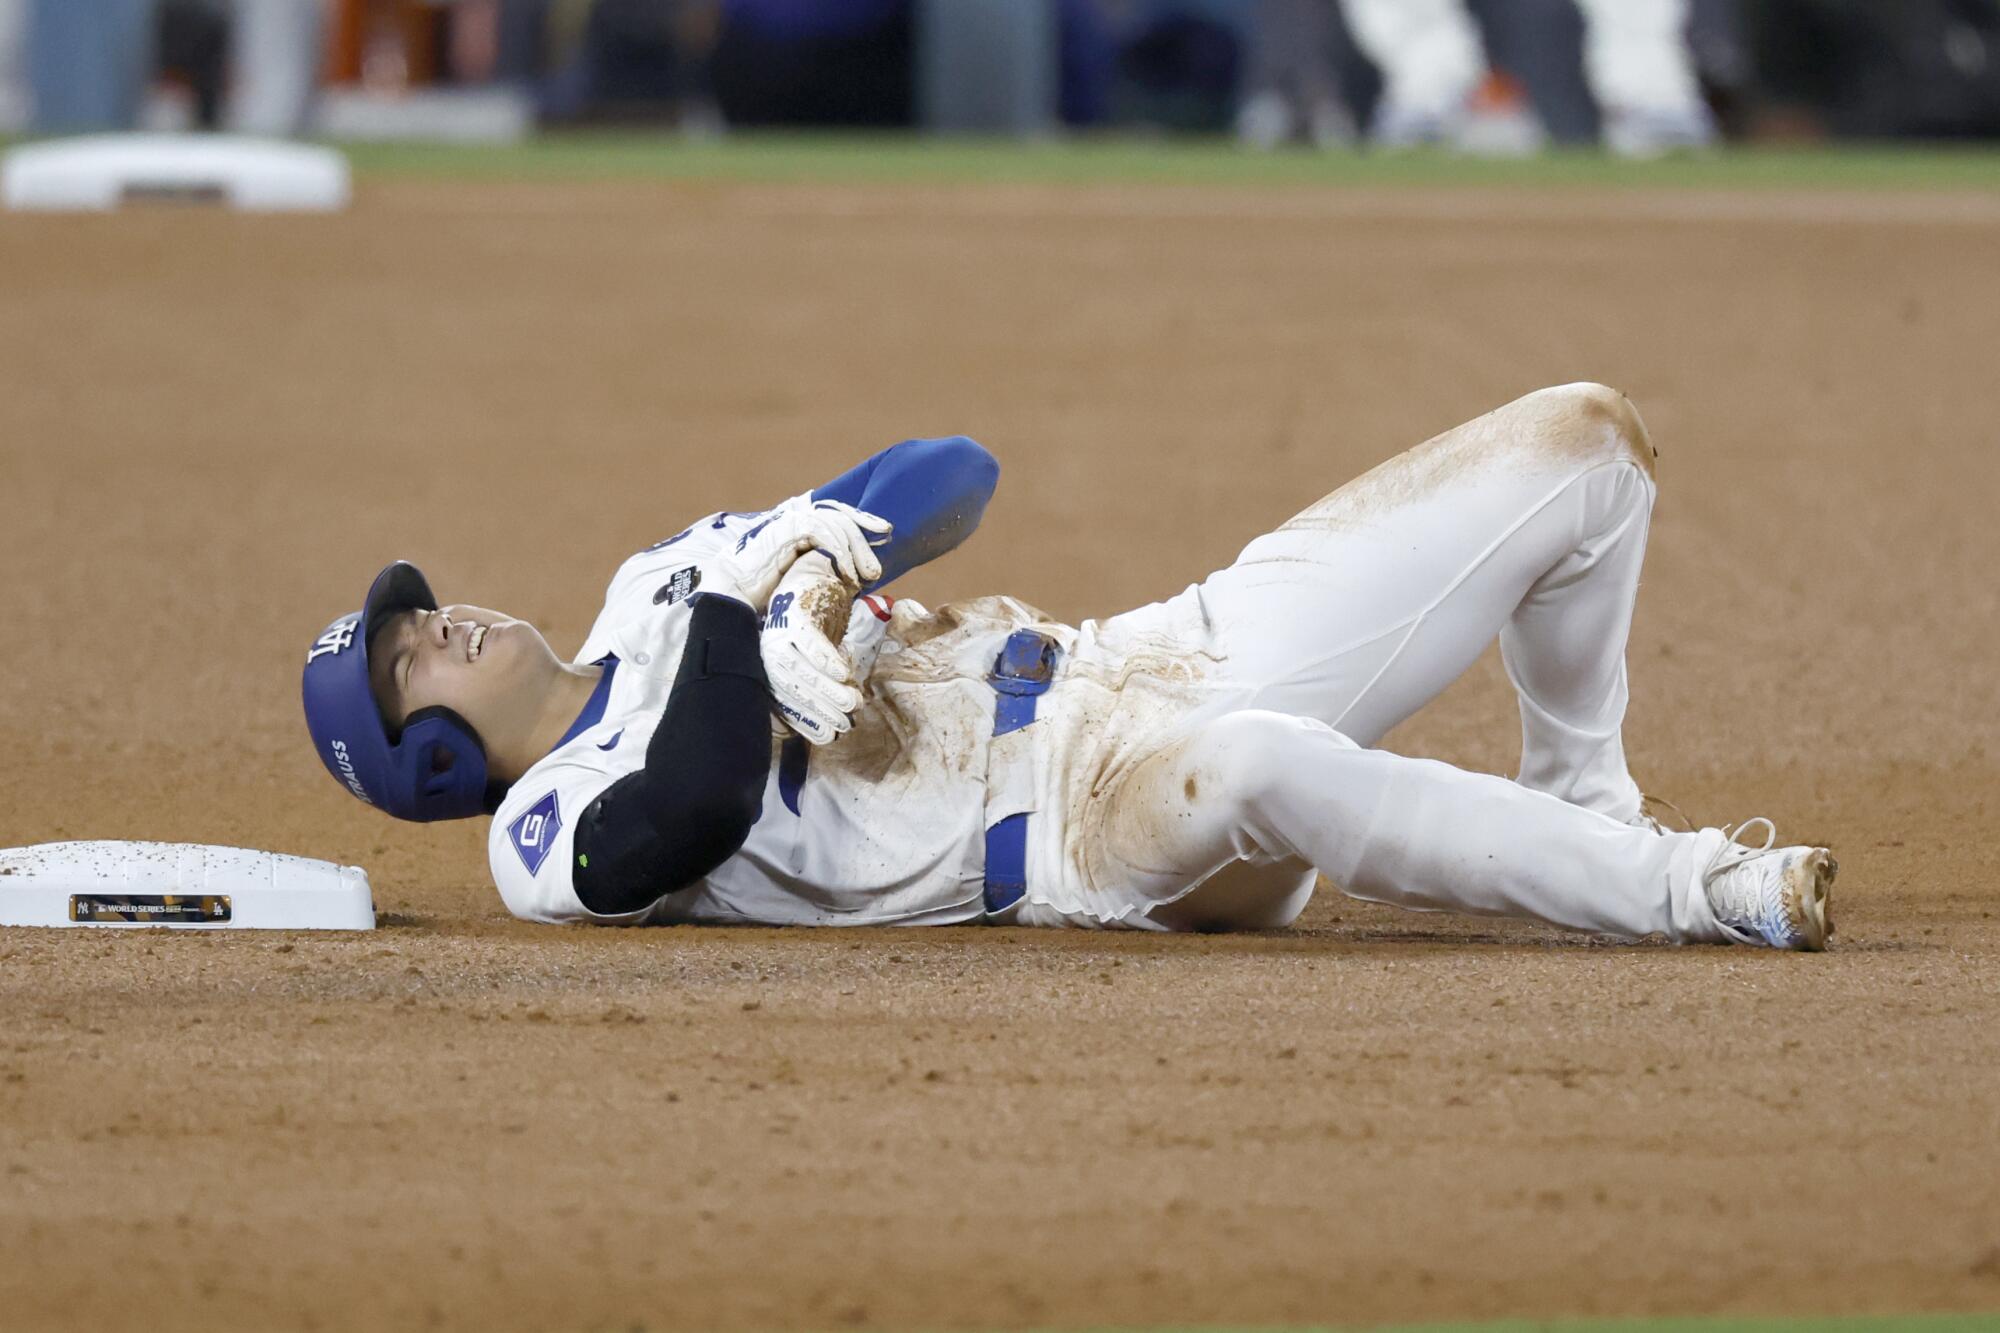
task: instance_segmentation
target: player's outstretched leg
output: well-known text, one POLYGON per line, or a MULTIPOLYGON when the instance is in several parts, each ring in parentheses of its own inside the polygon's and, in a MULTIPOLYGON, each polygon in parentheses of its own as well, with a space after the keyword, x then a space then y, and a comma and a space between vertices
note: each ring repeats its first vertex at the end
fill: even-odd
POLYGON ((1355 897, 1410 907, 1531 918, 1559 926, 1628 938, 1658 934, 1675 941, 1734 941, 1800 950, 1824 947, 1832 863, 1823 848, 1742 848, 1722 829, 1659 836, 1496 777, 1360 747, 1319 721, 1250 710, 1221 718, 1138 765, 1098 808, 1102 812, 1085 841, 1091 879, 1137 893, 1149 923, 1174 929, 1276 924, 1237 895, 1204 896, 1207 878, 1242 861, 1313 866, 1355 897))
POLYGON ((1521 784, 1623 821, 1639 813, 1640 792, 1628 773, 1620 735, 1627 697, 1624 655, 1655 492, 1653 449, 1637 413, 1622 395, 1600 384, 1576 384, 1538 391, 1389 460, 1250 544, 1232 565, 1171 602, 1104 623, 1107 637, 1188 604, 1220 645, 1220 671, 1242 688, 1235 704, 1319 719, 1369 746, 1456 680, 1497 635, 1519 696, 1524 738, 1521 784))

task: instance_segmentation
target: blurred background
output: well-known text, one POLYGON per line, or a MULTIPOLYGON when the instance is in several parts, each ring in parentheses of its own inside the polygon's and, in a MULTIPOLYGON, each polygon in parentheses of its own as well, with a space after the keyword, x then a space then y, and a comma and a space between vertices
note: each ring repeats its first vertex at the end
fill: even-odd
POLYGON ((747 127, 880 127, 1026 137, 1095 130, 1232 135, 1248 149, 1439 145, 1474 154, 1521 155, 1550 146, 1596 146, 1638 157, 1725 141, 1987 137, 2000 133, 2000 0, 0 0, 0 134, 205 128, 354 139, 512 141, 542 128, 620 123, 709 138, 747 127))

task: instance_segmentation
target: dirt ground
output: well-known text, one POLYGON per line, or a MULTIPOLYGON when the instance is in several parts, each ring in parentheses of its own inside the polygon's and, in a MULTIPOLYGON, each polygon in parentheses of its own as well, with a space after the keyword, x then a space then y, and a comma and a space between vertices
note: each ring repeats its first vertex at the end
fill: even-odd
MULTIPOLYGON (((1995 700, 2000 200, 1995 197, 400 183, 367 185, 347 216, 271 221, 167 210, 99 220, 0 218, 1 846, 79 836, 262 845, 369 867, 383 928, 361 937, 0 931, 0 1327, 884 1328, 1376 1320, 1515 1314, 2000 1309, 2000 700, 1995 700), (512 924, 484 876, 484 826, 397 826, 342 796, 312 759, 296 701, 303 650, 390 556, 420 559, 447 595, 517 610, 573 649, 616 562, 703 511, 773 502, 904 436, 969 432, 1007 469, 978 538, 903 589, 929 600, 1006 590, 1070 619, 1169 594, 1311 499, 1387 455, 1536 385, 1604 379, 1636 399, 1662 452, 1662 497, 1633 646, 1629 747, 1643 782, 1709 823, 1761 814, 1840 853, 1836 949, 1821 957, 1602 943, 1531 928, 1362 907, 1324 889, 1300 929, 1262 937, 1165 939, 1020 932, 589 932, 512 924)), ((1506 773, 1518 747, 1511 696, 1492 656, 1389 744, 1506 773)))

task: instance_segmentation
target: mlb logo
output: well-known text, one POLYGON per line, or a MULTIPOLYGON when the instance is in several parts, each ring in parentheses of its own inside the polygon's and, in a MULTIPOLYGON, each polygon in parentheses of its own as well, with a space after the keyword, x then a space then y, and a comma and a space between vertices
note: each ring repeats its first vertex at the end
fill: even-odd
POLYGON ((537 874, 562 826, 556 792, 550 791, 507 827, 511 842, 531 876, 537 874))

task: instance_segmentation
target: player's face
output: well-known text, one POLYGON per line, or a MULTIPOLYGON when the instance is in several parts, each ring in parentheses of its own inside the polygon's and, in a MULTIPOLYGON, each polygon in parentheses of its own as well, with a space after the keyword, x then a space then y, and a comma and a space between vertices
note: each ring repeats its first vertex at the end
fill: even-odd
POLYGON ((548 680, 561 665, 536 627, 493 610, 454 604, 431 612, 408 610, 388 618, 375 630, 369 647, 371 682, 385 721, 394 730, 410 715, 426 707, 444 706, 452 709, 483 735, 509 734, 517 728, 517 719, 535 717, 548 680))

